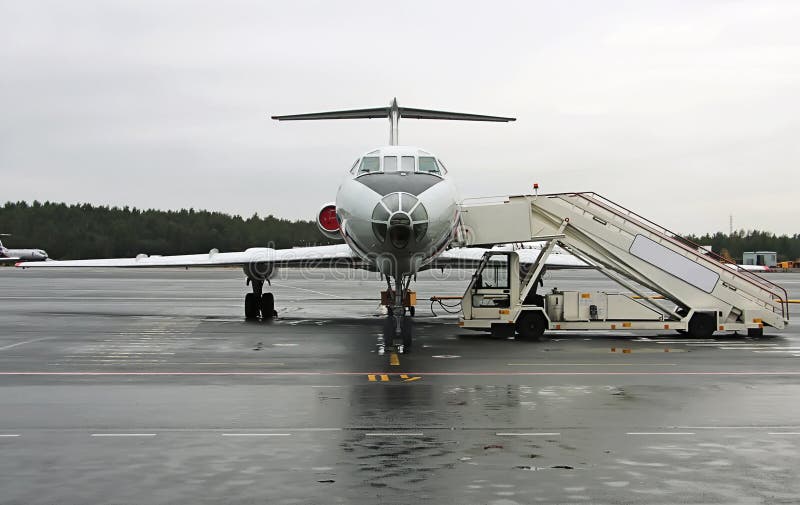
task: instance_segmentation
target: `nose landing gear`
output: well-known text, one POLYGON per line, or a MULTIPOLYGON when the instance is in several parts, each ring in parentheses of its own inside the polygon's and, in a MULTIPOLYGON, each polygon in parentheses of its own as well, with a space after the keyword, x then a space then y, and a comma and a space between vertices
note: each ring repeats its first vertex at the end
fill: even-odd
POLYGON ((393 291, 390 280, 387 276, 388 290, 382 293, 382 300, 387 309, 388 314, 383 326, 383 341, 379 345, 379 354, 383 354, 387 347, 399 353, 405 353, 411 350, 415 334, 413 317, 416 311, 413 305, 414 293, 409 291, 411 276, 404 279, 396 279, 395 284, 397 288, 393 291))
POLYGON ((246 283, 252 286, 252 292, 246 294, 244 306, 245 312, 245 318, 249 320, 254 320, 260 317, 265 320, 277 317, 277 313, 274 308, 274 296, 271 292, 263 293, 264 280, 256 279, 248 277, 246 283))

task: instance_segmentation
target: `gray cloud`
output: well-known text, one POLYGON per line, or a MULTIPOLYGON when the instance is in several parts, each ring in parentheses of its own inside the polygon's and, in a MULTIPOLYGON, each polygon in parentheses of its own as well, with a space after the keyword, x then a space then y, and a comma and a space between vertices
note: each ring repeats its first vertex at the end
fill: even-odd
POLYGON ((726 231, 731 213, 736 226, 797 234, 796 168, 799 159, 800 105, 795 95, 800 86, 800 6, 793 2, 402 2, 9 2, 0 2, 0 200, 44 199, 164 208, 191 207, 309 219, 321 203, 332 200, 339 182, 358 154, 387 142, 387 123, 381 120, 276 124, 267 115, 381 105, 396 95, 403 105, 518 116, 518 122, 509 125, 402 121, 400 141, 429 148, 445 160, 465 196, 527 192, 535 181, 546 191, 595 190, 679 232, 726 231))

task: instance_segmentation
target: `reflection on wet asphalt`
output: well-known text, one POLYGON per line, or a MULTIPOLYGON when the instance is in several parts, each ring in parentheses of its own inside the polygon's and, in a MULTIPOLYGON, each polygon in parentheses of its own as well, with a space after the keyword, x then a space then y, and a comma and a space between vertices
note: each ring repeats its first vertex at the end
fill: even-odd
MULTIPOLYGON (((687 339, 668 332, 560 333, 541 343, 494 340, 480 333, 463 333, 447 318, 435 318, 420 304, 414 353, 393 357, 375 352, 381 321, 376 299, 381 280, 369 277, 331 282, 287 276, 274 284, 280 319, 270 323, 245 323, 240 316, 243 285, 237 272, 91 272, 43 274, 0 269, 5 294, 0 305, 0 480, 1 503, 462 503, 466 504, 589 503, 797 503, 800 439, 800 339, 794 327, 756 340, 726 333, 706 342, 687 339)), ((420 298, 463 291, 464 279, 439 279, 426 274, 417 283, 420 298)), ((588 273, 560 273, 547 280, 562 287, 611 288, 588 273)), ((800 275, 784 274, 772 277, 800 299, 800 275)))

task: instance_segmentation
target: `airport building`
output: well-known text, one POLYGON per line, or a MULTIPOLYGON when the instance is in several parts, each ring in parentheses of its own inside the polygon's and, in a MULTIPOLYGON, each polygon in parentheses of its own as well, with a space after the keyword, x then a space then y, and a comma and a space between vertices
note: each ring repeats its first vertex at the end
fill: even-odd
POLYGON ((777 253, 773 251, 757 251, 753 252, 743 252, 743 265, 758 265, 770 267, 775 267, 777 264, 777 253))

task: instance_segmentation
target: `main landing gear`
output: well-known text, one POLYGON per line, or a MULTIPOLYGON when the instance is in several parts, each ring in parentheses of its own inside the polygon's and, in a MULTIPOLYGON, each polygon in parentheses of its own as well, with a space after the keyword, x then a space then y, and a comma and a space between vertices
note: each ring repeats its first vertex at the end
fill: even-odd
POLYGON ((271 292, 263 293, 263 286, 265 281, 248 277, 246 283, 252 286, 252 292, 246 294, 244 306, 246 319, 250 320, 254 320, 260 317, 265 320, 273 318, 277 316, 274 306, 274 296, 271 292))
POLYGON ((409 295, 409 286, 412 277, 408 276, 402 279, 395 279, 396 289, 392 289, 391 279, 387 277, 387 290, 383 298, 387 309, 387 315, 383 327, 383 340, 378 349, 379 354, 383 354, 387 348, 395 350, 399 353, 405 353, 411 350, 414 337, 414 322, 415 308, 411 303, 409 295))

